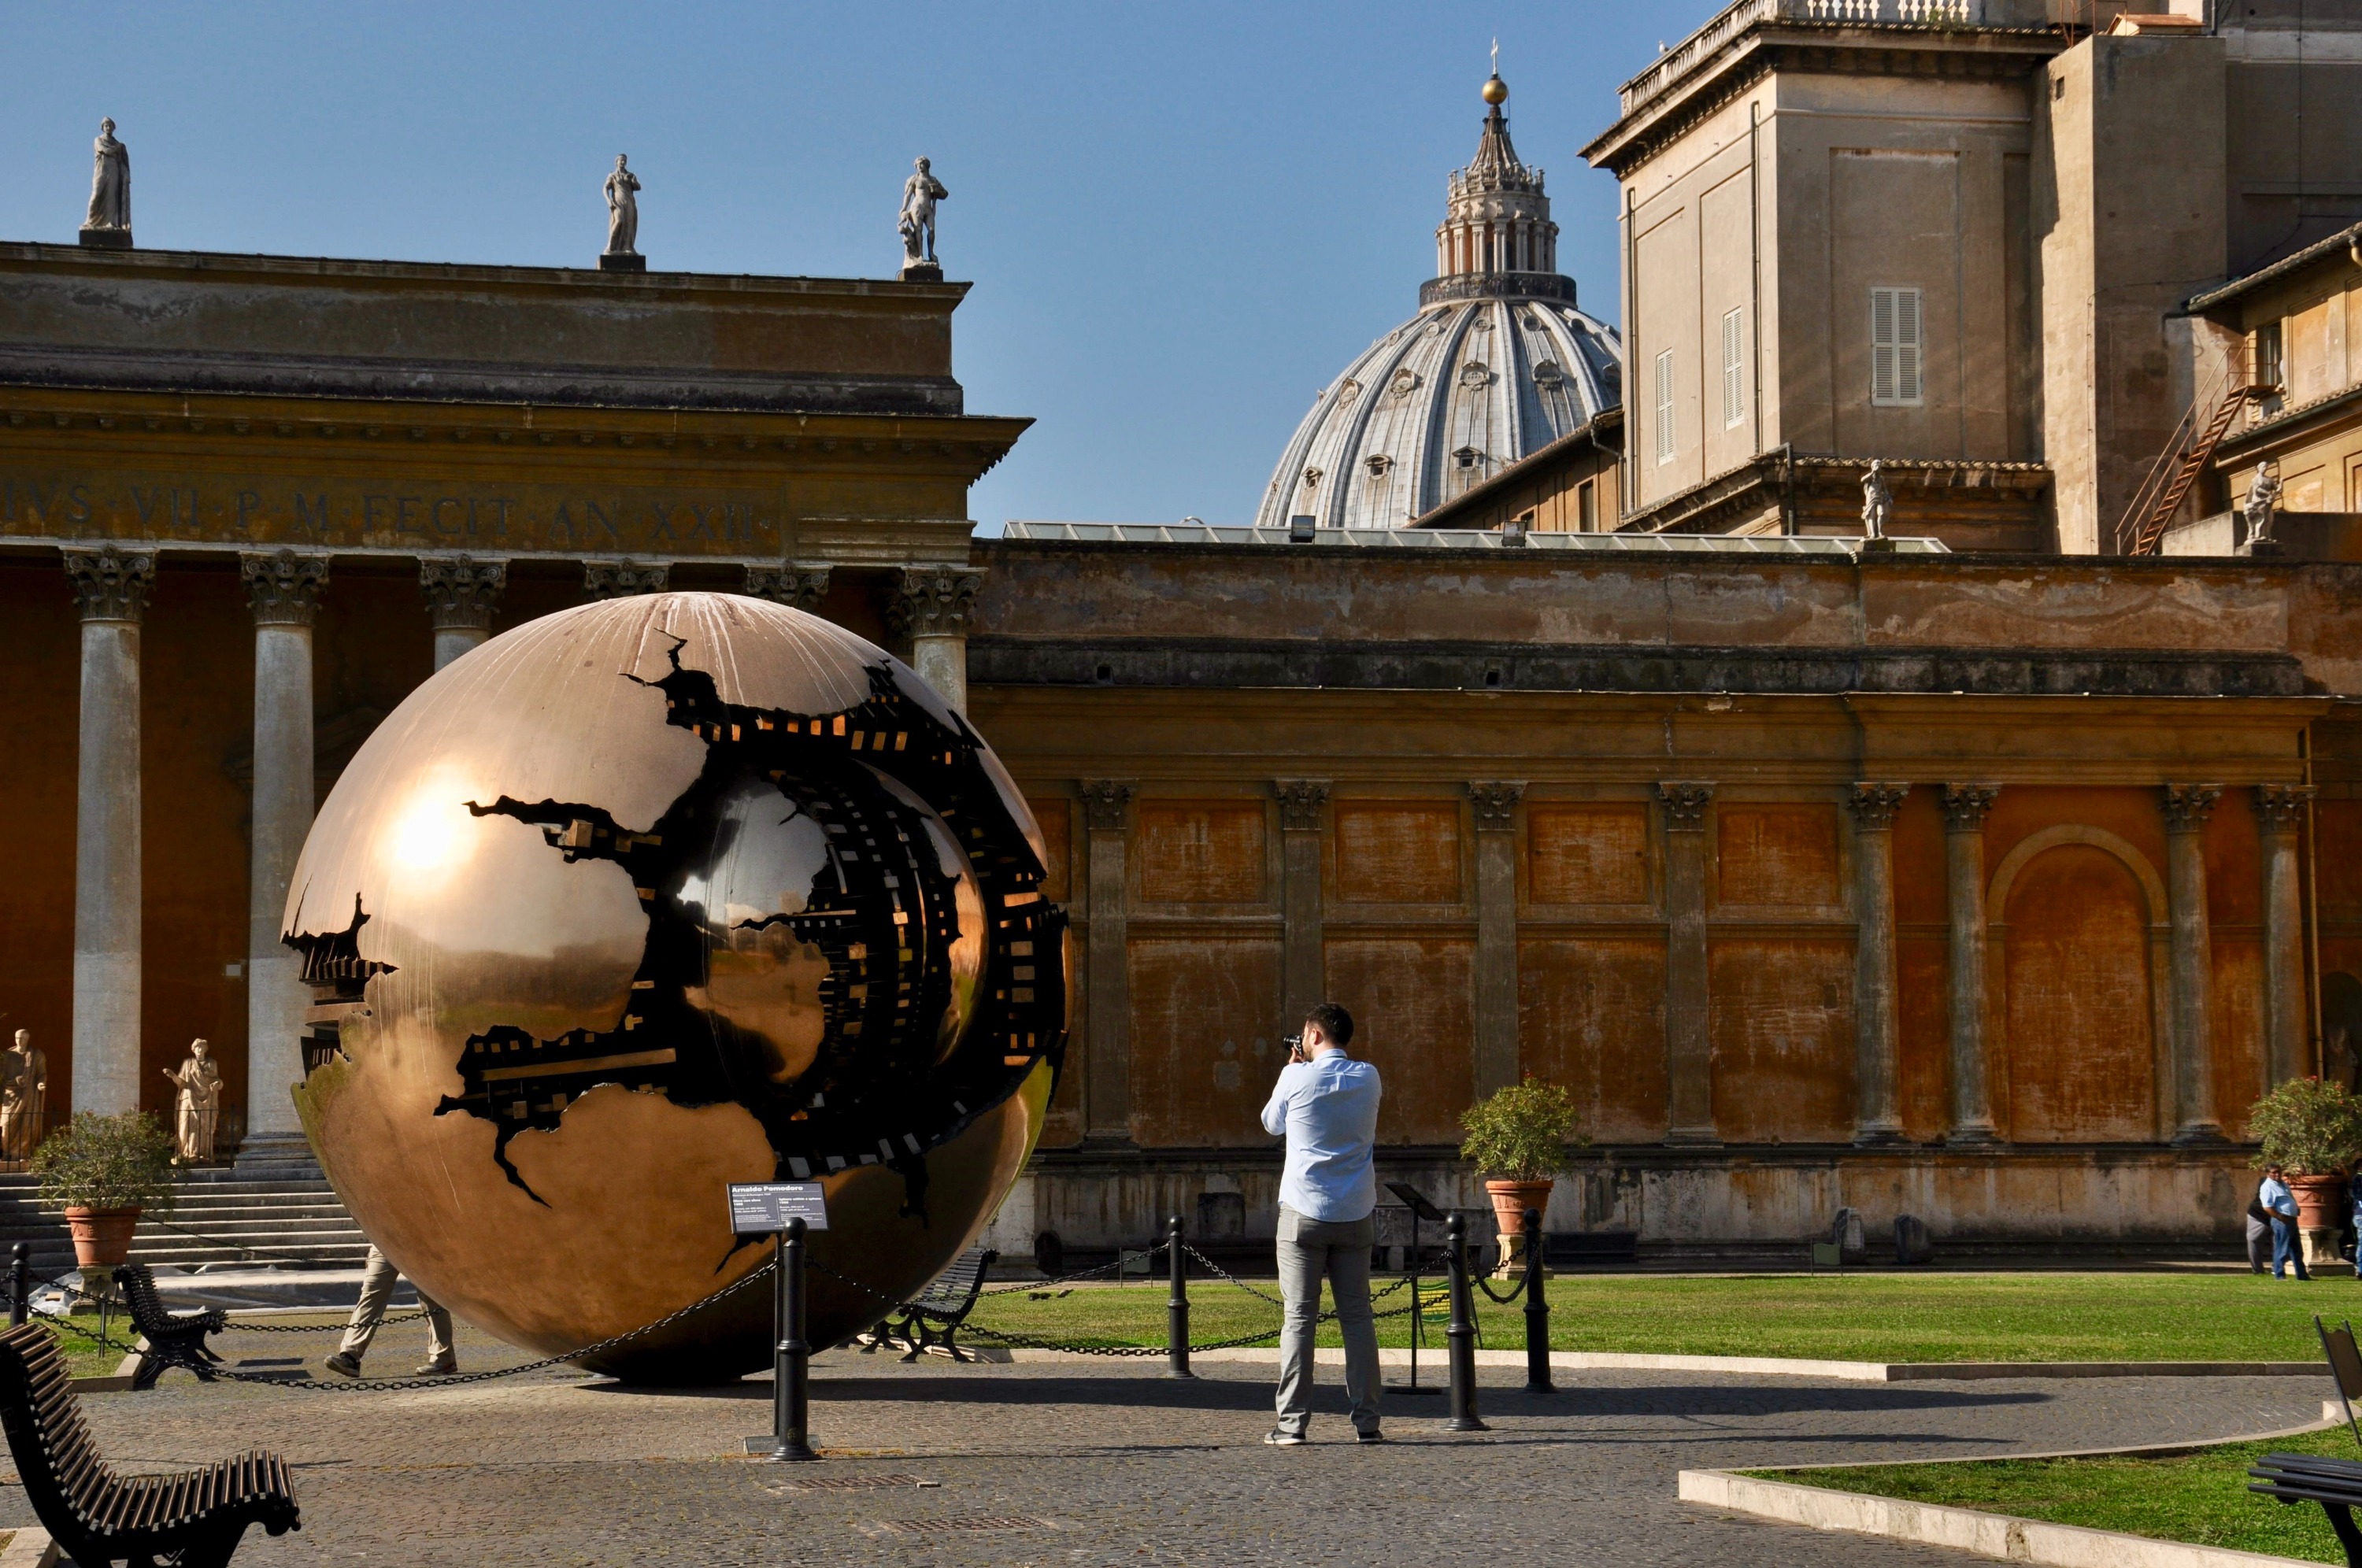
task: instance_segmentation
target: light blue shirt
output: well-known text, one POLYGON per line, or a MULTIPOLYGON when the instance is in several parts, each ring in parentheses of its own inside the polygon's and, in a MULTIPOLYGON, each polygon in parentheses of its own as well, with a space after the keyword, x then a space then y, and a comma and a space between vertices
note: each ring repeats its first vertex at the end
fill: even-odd
POLYGON ((2267 1177, 2260 1186, 2258 1197, 2261 1206, 2268 1211, 2285 1219, 2295 1219, 2296 1207, 2290 1188, 2278 1179, 2267 1177))
POLYGON ((1284 1068, 1261 1117, 1267 1133, 1286 1136, 1286 1149, 1279 1201, 1307 1219, 1321 1221, 1355 1221, 1372 1215, 1377 1198, 1372 1154, 1382 1091, 1378 1071, 1369 1063, 1350 1058, 1341 1051, 1327 1051, 1307 1063, 1292 1063, 1284 1068))

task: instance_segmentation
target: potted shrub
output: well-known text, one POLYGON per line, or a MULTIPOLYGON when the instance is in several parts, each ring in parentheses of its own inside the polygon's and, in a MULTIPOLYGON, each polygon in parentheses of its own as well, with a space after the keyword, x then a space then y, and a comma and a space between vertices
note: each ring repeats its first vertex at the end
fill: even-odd
POLYGON ((2325 1231, 2334 1236, 2343 1224, 2339 1200, 2345 1175, 2362 1160, 2362 1103, 2340 1083, 2305 1077, 2281 1082, 2255 1103, 2249 1113, 2249 1134, 2261 1145, 2253 1165, 2257 1168, 2280 1165, 2298 1203, 2300 1229, 2306 1232, 2325 1231))
POLYGON ((1576 1132, 1577 1112, 1570 1093, 1562 1086, 1528 1076, 1521 1083, 1504 1088, 1469 1108, 1461 1120, 1465 1133, 1460 1154, 1487 1177, 1485 1186, 1494 1207, 1500 1233, 1504 1269, 1518 1256, 1525 1209, 1545 1210, 1558 1173, 1566 1166, 1569 1142, 1588 1142, 1576 1132))
POLYGON ((137 1222, 143 1210, 169 1211, 173 1200, 173 1142, 155 1116, 136 1111, 109 1116, 83 1111, 40 1143, 30 1165, 42 1199, 61 1209, 72 1235, 78 1262, 85 1271, 116 1265, 125 1262, 137 1222))

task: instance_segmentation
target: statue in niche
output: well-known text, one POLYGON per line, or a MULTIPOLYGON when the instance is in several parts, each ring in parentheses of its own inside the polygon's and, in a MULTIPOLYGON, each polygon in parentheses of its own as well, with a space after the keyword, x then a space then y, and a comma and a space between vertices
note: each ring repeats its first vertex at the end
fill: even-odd
POLYGON ((915 172, 906 180, 898 228, 905 246, 905 269, 936 263, 936 202, 948 198, 949 191, 932 175, 930 160, 922 156, 915 160, 915 172))
POLYGON ((605 179, 603 190, 610 218, 606 253, 610 255, 635 255, 637 220, 636 195, 643 184, 628 169, 626 155, 619 154, 615 161, 615 170, 605 179))
POLYGON ((1891 491, 1882 475, 1881 459, 1873 458, 1863 480, 1862 521, 1865 539, 1884 540, 1893 519, 1893 499, 1891 491))
POLYGON ((181 1163, 204 1164, 213 1161, 220 1108, 221 1077, 217 1063, 210 1056, 209 1042, 201 1038, 192 1041, 190 1056, 175 1068, 162 1069, 177 1087, 176 1137, 181 1163))
POLYGON ((12 1046, 0 1054, 0 1157, 13 1162, 28 1159, 40 1140, 46 1107, 46 1061, 44 1053, 33 1045, 29 1029, 16 1030, 12 1046))
POLYGON ((127 148, 115 137, 116 123, 110 118, 103 118, 94 146, 94 166, 93 185, 84 231, 128 232, 131 226, 127 148))
POLYGON ((2246 525, 2245 544, 2271 543, 2271 529, 2282 490, 2275 463, 2268 459, 2257 464, 2242 508, 2246 525))

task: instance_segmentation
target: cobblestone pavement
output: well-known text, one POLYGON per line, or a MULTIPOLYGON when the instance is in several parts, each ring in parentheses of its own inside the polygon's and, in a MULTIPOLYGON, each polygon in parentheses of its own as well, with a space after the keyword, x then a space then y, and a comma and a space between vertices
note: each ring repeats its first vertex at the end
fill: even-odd
MULTIPOLYGON (((886 1568, 995 1564, 1496 1563, 1504 1551, 1551 1563, 1889 1566, 1978 1561, 1946 1552, 1721 1516, 1675 1500, 1677 1469, 2024 1452, 2221 1436, 2294 1426, 2317 1416, 2327 1385, 2290 1377, 1859 1385, 1667 1374, 1562 1375, 1563 1393, 1532 1399, 1506 1368, 1485 1374, 1485 1435, 1446 1434, 1440 1397, 1390 1397, 1385 1447, 1353 1445, 1332 1368, 1307 1448, 1269 1450, 1271 1368, 1209 1364, 1196 1382, 1163 1381, 1155 1361, 952 1366, 834 1352, 816 1362, 812 1430, 824 1463, 782 1466, 739 1458, 740 1439, 769 1425, 767 1381, 720 1392, 639 1392, 564 1373, 435 1391, 337 1394, 196 1383, 176 1373, 156 1393, 89 1396, 83 1402, 101 1444, 127 1469, 195 1464, 254 1444, 279 1449, 294 1463, 306 1529, 279 1540, 250 1535, 240 1564, 875 1564, 886 1568)), ((222 1343, 233 1355, 326 1353, 329 1341, 236 1335, 222 1343)), ((414 1330, 387 1330, 369 1370, 393 1374, 415 1360, 414 1330)), ((0 1528, 34 1521, 21 1489, 0 1486, 0 1528)), ((521 1357, 467 1334, 461 1353, 476 1367, 521 1357)))

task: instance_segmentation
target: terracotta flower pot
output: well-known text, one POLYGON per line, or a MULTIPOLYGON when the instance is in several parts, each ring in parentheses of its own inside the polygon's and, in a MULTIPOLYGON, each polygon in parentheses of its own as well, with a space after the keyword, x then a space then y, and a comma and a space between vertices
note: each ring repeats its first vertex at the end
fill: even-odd
POLYGON ((78 1264, 85 1271, 96 1268, 111 1268, 126 1262, 135 1229, 141 1211, 138 1208, 98 1209, 70 1207, 63 1210, 74 1243, 78 1264))
POLYGON ((1513 1259, 1522 1264, 1523 1212, 1529 1208, 1545 1212, 1555 1181, 1550 1177, 1539 1180, 1488 1180, 1484 1184, 1495 1210, 1501 1238, 1505 1265, 1513 1259))
POLYGON ((2295 1175, 2286 1177, 2298 1207, 2300 1229, 2309 1231, 2320 1230, 2337 1231, 2343 1226, 2342 1203, 2345 1183, 2344 1178, 2336 1176, 2295 1175))

